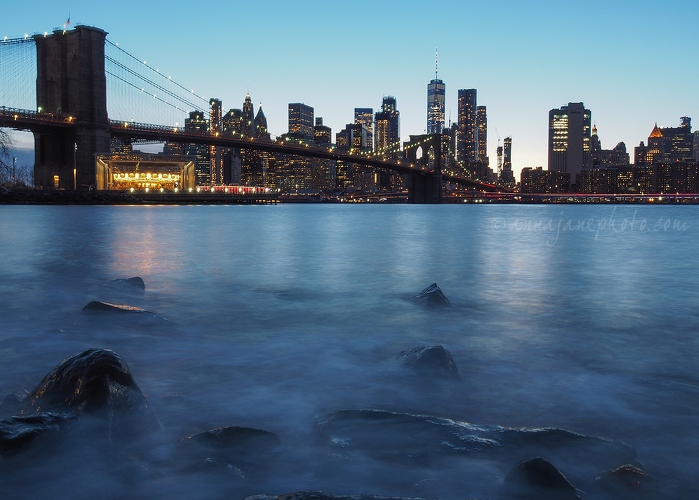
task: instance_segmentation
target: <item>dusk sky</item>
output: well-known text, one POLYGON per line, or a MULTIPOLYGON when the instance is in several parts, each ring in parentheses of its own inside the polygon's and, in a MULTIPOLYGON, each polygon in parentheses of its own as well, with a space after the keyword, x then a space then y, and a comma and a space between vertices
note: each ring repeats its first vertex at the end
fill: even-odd
POLYGON ((248 90, 257 110, 261 102, 272 134, 279 135, 287 131, 287 104, 301 101, 313 107, 335 134, 353 120, 354 107, 380 108, 383 96, 395 95, 400 113, 401 141, 425 132, 427 84, 435 75, 435 48, 439 49, 439 77, 446 84, 446 117, 457 122, 457 89, 477 88, 479 105, 487 105, 490 166, 495 170, 497 139, 512 136, 513 167, 517 180, 522 166, 547 166, 547 112, 571 102, 583 102, 591 111, 604 149, 610 149, 623 140, 633 160, 633 147, 646 140, 654 125, 678 127, 681 115, 693 117, 695 130, 699 124, 697 42, 699 3, 695 0, 589 0, 581 3, 556 0, 445 1, 437 2, 397 1, 211 1, 183 2, 149 1, 42 0, 20 3, 3 0, 2 36, 17 37, 50 31, 66 22, 95 26, 109 32, 108 39, 206 97, 221 98, 224 110, 241 107, 248 90))

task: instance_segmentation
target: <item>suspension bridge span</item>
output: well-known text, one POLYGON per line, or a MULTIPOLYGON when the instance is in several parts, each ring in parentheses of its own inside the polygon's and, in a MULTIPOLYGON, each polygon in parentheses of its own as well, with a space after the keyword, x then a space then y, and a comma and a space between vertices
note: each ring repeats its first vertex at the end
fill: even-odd
POLYGON ((0 40, 0 104, 0 126, 33 132, 35 147, 35 185, 51 186, 60 178, 60 187, 68 189, 95 184, 96 155, 110 152, 112 140, 188 143, 225 148, 235 148, 342 162, 402 174, 407 181, 410 201, 417 203, 440 203, 444 181, 459 184, 469 189, 490 192, 499 191, 496 186, 479 182, 445 171, 443 164, 450 161, 442 135, 418 136, 412 148, 406 147, 403 154, 390 157, 327 145, 312 145, 289 141, 254 138, 238 133, 225 134, 212 128, 204 131, 188 130, 184 127, 157 124, 184 122, 184 117, 193 110, 209 116, 209 101, 107 40, 107 33, 99 28, 78 25, 71 31, 62 30, 15 39, 0 40), (18 57, 6 57, 10 51, 18 57), (426 154, 415 154, 419 150, 426 154))

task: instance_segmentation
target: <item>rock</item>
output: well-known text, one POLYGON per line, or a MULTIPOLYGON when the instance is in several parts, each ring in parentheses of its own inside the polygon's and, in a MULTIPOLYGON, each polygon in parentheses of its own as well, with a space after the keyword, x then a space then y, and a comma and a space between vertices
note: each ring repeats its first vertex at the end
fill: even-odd
POLYGON ((581 498, 576 489, 560 471, 545 459, 537 457, 521 463, 511 470, 505 478, 505 486, 508 498, 532 499, 573 500, 581 498))
POLYGON ((246 497, 242 500, 426 500, 413 497, 395 497, 368 495, 335 495, 321 491, 301 491, 297 492, 289 493, 279 495, 259 494, 246 497))
POLYGON ((398 356, 403 366, 422 372, 452 378, 459 378, 459 371, 449 351, 441 345, 416 347, 411 349, 402 351, 398 356))
POLYGON ((268 463, 276 452, 280 444, 280 439, 276 434, 260 429, 233 426, 209 430, 183 439, 180 444, 179 454, 184 464, 189 468, 198 468, 207 467, 212 469, 223 468, 241 477, 245 477, 249 474, 258 472, 268 463))
POLYGON ((105 286, 124 285, 145 291, 145 283, 141 277, 135 276, 137 277, 133 277, 125 279, 117 279, 111 280, 105 284, 105 286))
POLYGON ((621 498, 648 499, 659 498, 660 493, 658 485, 654 478, 639 468, 629 464, 626 464, 619 467, 612 469, 606 471, 596 478, 603 488, 621 498))
POLYGON ((103 311, 134 314, 144 313, 153 314, 149 311, 134 306, 119 304, 114 304, 112 303, 94 300, 83 307, 83 311, 103 311))
POLYGON ((23 397, 21 397, 16 393, 9 393, 0 404, 0 415, 12 415, 18 412, 21 408, 23 397))
POLYGON ((595 479, 599 471, 633 461, 636 454, 633 448, 623 443, 555 428, 531 429, 472 424, 435 416, 393 412, 380 410, 365 409, 361 410, 342 410, 331 413, 317 421, 315 429, 317 438, 326 449, 328 455, 341 461, 364 464, 363 468, 379 467, 375 463, 388 466, 415 467, 419 469, 448 467, 454 470, 460 460, 466 468, 475 463, 487 463, 504 478, 513 465, 533 457, 544 457, 566 472, 567 478, 581 490, 590 492, 598 489, 595 479))
POLYGON ((445 296, 437 284, 438 283, 433 283, 412 298, 412 300, 428 306, 451 306, 449 299, 445 296))
POLYGON ((98 426, 110 441, 133 438, 159 429, 160 427, 142 392, 134 380, 127 364, 117 353, 107 349, 87 349, 68 358, 52 369, 39 384, 24 400, 20 414, 24 416, 37 415, 44 412, 70 413, 77 416, 88 415, 97 417, 98 426))
POLYGON ((46 435, 56 433, 63 430, 72 424, 77 417, 72 414, 68 414, 49 412, 43 412, 35 415, 21 416, 14 416, 8 419, 0 420, 0 455, 6 456, 15 454, 23 450, 29 445, 46 435))

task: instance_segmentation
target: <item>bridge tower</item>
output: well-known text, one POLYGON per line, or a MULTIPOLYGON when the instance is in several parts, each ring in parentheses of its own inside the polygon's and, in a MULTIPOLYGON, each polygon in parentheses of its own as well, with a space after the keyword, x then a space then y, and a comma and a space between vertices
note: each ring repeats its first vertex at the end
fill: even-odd
POLYGON ((77 26, 73 31, 56 30, 50 35, 35 35, 37 55, 37 79, 36 83, 37 111, 63 117, 67 123, 76 123, 64 128, 38 129, 34 131, 35 145, 35 185, 53 186, 55 182, 62 189, 84 188, 95 183, 95 153, 109 153, 111 140, 107 110, 105 62, 105 41, 107 33, 101 29, 85 26, 77 26))
POLYGON ((411 163, 420 167, 421 171, 409 174, 407 181, 408 187, 408 202, 413 203, 421 203, 426 204, 441 203, 442 197, 442 179, 443 149, 443 141, 445 136, 441 133, 423 135, 410 135, 410 141, 404 144, 405 156, 411 163))

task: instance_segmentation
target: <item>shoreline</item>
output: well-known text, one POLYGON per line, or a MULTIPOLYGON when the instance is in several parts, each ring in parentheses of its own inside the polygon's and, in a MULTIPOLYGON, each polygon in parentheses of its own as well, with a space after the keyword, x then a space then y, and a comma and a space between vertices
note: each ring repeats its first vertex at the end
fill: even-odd
MULTIPOLYGON (((321 199, 317 196, 281 196, 277 194, 267 194, 245 195, 216 193, 131 193, 119 191, 89 191, 22 189, 0 189, 0 205, 20 205, 24 204, 43 205, 187 205, 252 204, 345 203, 349 202, 391 204, 410 204, 405 200, 392 199, 378 201, 369 196, 342 202, 335 199, 321 199)), ((613 204, 653 205, 662 204, 683 204, 692 205, 699 204, 699 194, 675 195, 656 194, 643 196, 633 195, 582 195, 575 193, 568 194, 538 194, 518 195, 520 199, 491 197, 486 194, 481 198, 457 198, 443 197, 441 204, 613 204)))

